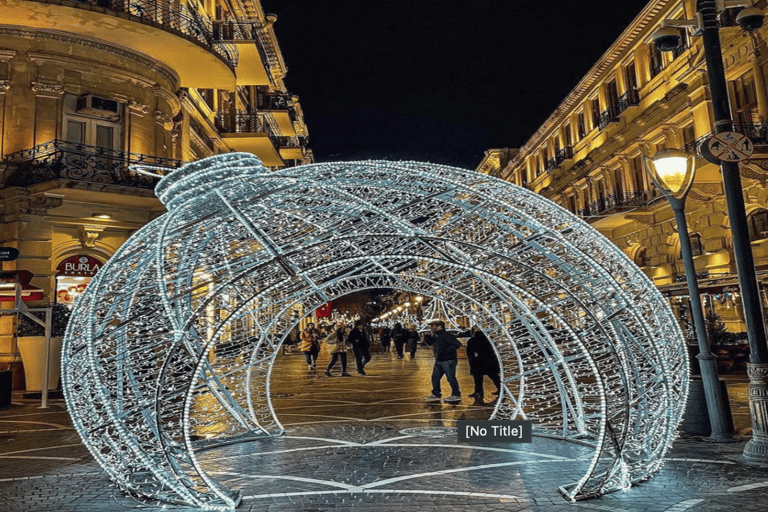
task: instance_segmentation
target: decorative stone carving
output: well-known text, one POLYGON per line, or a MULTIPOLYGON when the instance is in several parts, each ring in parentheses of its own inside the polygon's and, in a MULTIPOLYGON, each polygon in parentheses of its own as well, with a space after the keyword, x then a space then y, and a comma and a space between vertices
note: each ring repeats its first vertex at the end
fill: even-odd
POLYGON ((94 225, 82 225, 78 227, 78 232, 80 241, 83 248, 91 248, 95 247, 97 240, 101 233, 104 229, 104 226, 94 225))
POLYGON ((36 96, 41 97, 58 98, 62 96, 65 92, 64 88, 62 84, 51 84, 39 82, 31 82, 31 88, 33 92, 35 92, 36 96))
POLYGON ((160 111, 155 111, 154 116, 156 123, 162 126, 165 130, 170 131, 174 129, 174 124, 173 120, 169 115, 164 113, 160 111))
POLYGON ((37 215, 43 215, 47 214, 48 210, 61 206, 63 203, 63 195, 47 193, 44 194, 30 197, 29 201, 27 204, 26 213, 37 215))
POLYGON ((0 94, 2 94, 6 92, 10 87, 10 80, 0 80, 0 94))
POLYGON ((145 115, 149 113, 149 106, 140 103, 132 100, 128 102, 128 107, 131 113, 135 115, 141 116, 145 115))

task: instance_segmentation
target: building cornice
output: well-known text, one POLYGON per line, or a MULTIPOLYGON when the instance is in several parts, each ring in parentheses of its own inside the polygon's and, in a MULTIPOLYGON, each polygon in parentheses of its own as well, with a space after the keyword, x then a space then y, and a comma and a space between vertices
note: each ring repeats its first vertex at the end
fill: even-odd
POLYGON ((612 70, 631 46, 636 44, 639 35, 646 31, 658 17, 660 12, 677 0, 652 0, 622 33, 613 44, 591 68, 576 86, 545 121, 526 143, 522 146, 519 154, 513 161, 513 166, 518 166, 524 157, 538 147, 554 128, 563 122, 564 116, 584 101, 588 94, 592 92, 595 84, 600 82, 606 72, 612 70))
POLYGON ((172 89, 177 89, 180 82, 179 76, 171 69, 159 62, 127 48, 109 44, 83 37, 74 37, 57 31, 37 30, 25 30, 21 28, 5 25, 0 25, 0 36, 18 37, 32 40, 47 39, 70 44, 74 44, 110 53, 125 58, 133 60, 146 67, 150 68, 168 80, 172 89))

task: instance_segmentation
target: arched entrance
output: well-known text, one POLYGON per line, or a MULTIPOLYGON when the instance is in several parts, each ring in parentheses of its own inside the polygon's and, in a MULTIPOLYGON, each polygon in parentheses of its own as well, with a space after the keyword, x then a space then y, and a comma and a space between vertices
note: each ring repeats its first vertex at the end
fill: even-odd
POLYGON ((505 389, 492 414, 495 419, 532 419, 536 432, 592 444, 594 453, 578 483, 563 483, 563 494, 572 499, 605 493, 630 485, 655 473, 675 434, 687 393, 687 357, 682 335, 666 303, 648 279, 617 248, 571 213, 524 189, 471 171, 414 162, 358 162, 310 165, 270 173, 251 155, 232 153, 194 162, 162 179, 155 191, 170 211, 135 234, 101 270, 78 304, 64 345, 64 390, 74 425, 97 460, 121 487, 146 496, 213 509, 228 509, 238 504, 238 492, 223 487, 198 465, 195 452, 210 445, 281 433, 282 427, 271 405, 269 378, 276 352, 299 316, 335 298, 366 288, 395 288, 437 299, 482 322, 502 361, 505 389))

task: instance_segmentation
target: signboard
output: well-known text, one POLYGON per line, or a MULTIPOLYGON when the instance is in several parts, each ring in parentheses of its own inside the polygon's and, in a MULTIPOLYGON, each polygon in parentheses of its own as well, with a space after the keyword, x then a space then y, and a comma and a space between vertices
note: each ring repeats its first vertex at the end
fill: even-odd
POLYGON ((734 132, 722 132, 714 135, 710 138, 707 145, 710 152, 717 160, 724 161, 737 162, 749 158, 754 153, 754 145, 748 137, 742 134, 734 132))
POLYGON ((332 314, 332 302, 330 302, 316 309, 315 314, 316 318, 330 318, 332 314))
POLYGON ((0 247, 0 261, 14 261, 19 257, 19 253, 18 249, 11 247, 0 247))
POLYGON ((93 257, 85 255, 77 255, 64 259, 57 267, 57 276, 93 277, 103 265, 103 262, 93 257))

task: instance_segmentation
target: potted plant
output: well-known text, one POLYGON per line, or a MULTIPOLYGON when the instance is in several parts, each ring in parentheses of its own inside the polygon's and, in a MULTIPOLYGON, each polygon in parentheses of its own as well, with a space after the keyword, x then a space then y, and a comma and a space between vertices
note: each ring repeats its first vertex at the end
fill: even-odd
MULTIPOLYGON (((46 363, 45 358, 45 328, 32 320, 24 314, 19 314, 16 332, 17 343, 21 355, 25 373, 27 391, 33 390, 37 391, 42 390, 46 363)), ((48 376, 48 389, 55 389, 58 383, 60 372, 62 341, 71 313, 70 309, 62 304, 53 304, 52 309, 50 355, 50 364, 48 376)), ((31 313, 41 320, 45 320, 45 314, 41 312, 31 313)))

